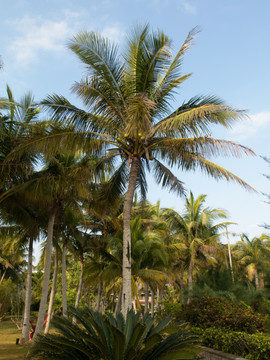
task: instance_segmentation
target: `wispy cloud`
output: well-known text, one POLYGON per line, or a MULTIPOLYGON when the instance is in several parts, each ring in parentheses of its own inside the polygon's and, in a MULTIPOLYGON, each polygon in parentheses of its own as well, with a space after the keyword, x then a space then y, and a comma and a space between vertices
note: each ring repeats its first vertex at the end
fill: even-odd
POLYGON ((74 32, 74 28, 69 24, 67 19, 59 21, 45 20, 38 18, 32 19, 28 17, 25 17, 14 22, 14 26, 15 26, 20 35, 17 36, 14 41, 10 44, 9 49, 12 52, 14 61, 21 66, 26 66, 35 61, 41 56, 43 51, 48 51, 58 53, 65 51, 65 43, 68 37, 74 32))
MULTIPOLYGON (((86 28, 84 18, 84 14, 67 10, 65 10, 61 21, 54 21, 40 17, 36 18, 24 17, 18 20, 12 21, 11 24, 18 34, 10 44, 9 47, 13 59, 17 66, 25 67, 35 62, 47 52, 60 55, 66 51, 66 41, 70 38, 77 32, 86 28)), ((119 25, 111 25, 100 30, 101 34, 116 42, 120 42, 123 37, 124 33, 119 25)), ((90 30, 95 30, 95 22, 93 20, 92 25, 90 30)))
POLYGON ((125 33, 119 25, 117 25, 113 26, 106 27, 101 31, 102 36, 106 37, 113 41, 118 43, 122 41, 125 35, 125 33))
POLYGON ((180 7, 182 7, 186 12, 191 14, 195 14, 197 10, 197 8, 194 3, 195 2, 193 2, 189 0, 180 0, 179 3, 180 7))
POLYGON ((255 135, 260 131, 261 131, 269 125, 270 125, 270 111, 266 111, 251 115, 235 125, 230 131, 231 135, 241 141, 249 138, 254 136, 255 135))

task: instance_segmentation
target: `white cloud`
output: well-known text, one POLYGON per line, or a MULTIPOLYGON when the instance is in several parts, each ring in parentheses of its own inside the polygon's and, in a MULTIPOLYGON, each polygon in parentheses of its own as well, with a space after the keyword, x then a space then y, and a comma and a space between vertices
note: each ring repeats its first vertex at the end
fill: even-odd
POLYGON ((230 131, 231 135, 236 138, 240 141, 247 139, 254 136, 255 135, 260 131, 264 129, 268 125, 270 125, 270 111, 264 111, 266 112, 262 112, 255 114, 251 115, 247 118, 245 118, 234 126, 233 127, 230 131))
POLYGON ((74 31, 74 28, 68 24, 68 19, 64 19, 60 21, 44 20, 40 18, 32 19, 28 17, 25 17, 13 23, 20 34, 10 45, 9 48, 13 55, 15 62, 21 66, 26 66, 35 61, 36 61, 42 51, 47 51, 57 53, 62 53, 65 49, 65 43, 74 31))
POLYGON ((117 25, 115 26, 106 27, 102 30, 101 35, 103 36, 110 39, 111 40, 118 43, 121 42, 121 41, 125 35, 125 32, 117 25))
POLYGON ((196 7, 195 5, 190 2, 192 1, 186 0, 180 0, 180 6, 183 7, 186 12, 192 14, 196 13, 197 8, 196 7))
MULTIPOLYGON (((56 54, 60 54, 66 51, 66 44, 69 38, 70 38, 79 31, 86 28, 84 19, 85 15, 79 12, 73 12, 66 9, 63 14, 61 21, 46 20, 46 19, 40 17, 36 18, 24 17, 21 19, 13 21, 10 23, 19 35, 10 43, 9 48, 13 59, 17 66, 25 67, 36 61, 45 54, 43 52, 48 52, 56 54)), ((102 35, 116 42, 120 42, 125 34, 118 25, 114 26, 108 26, 100 31, 102 35)), ((92 22, 91 30, 94 29, 94 22, 92 22)))

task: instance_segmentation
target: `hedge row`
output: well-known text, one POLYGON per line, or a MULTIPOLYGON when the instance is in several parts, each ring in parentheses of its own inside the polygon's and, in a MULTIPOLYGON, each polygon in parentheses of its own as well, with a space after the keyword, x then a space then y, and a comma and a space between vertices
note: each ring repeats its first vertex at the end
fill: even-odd
POLYGON ((202 343, 202 345, 213 349, 240 356, 247 359, 252 360, 270 360, 270 336, 262 333, 252 334, 248 334, 244 332, 224 331, 224 329, 210 328, 206 329, 196 328, 192 328, 194 333, 200 336, 202 343))

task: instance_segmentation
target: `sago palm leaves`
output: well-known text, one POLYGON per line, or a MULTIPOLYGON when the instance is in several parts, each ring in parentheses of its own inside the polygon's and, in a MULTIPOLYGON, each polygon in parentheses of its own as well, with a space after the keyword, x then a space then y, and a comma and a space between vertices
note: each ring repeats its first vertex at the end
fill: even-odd
POLYGON ((58 317, 53 321, 57 332, 51 335, 38 336, 28 355, 28 359, 58 359, 69 360, 73 359, 114 360, 163 360, 194 359, 198 350, 196 337, 191 335, 188 330, 185 330, 185 326, 173 327, 169 325, 170 319, 165 319, 158 324, 155 324, 154 319, 147 316, 141 318, 139 313, 135 314, 132 310, 128 312, 125 321, 122 314, 118 314, 115 318, 110 314, 102 315, 87 309, 82 310, 76 309, 72 309, 71 314, 76 318, 77 324, 73 324, 70 320, 58 317))

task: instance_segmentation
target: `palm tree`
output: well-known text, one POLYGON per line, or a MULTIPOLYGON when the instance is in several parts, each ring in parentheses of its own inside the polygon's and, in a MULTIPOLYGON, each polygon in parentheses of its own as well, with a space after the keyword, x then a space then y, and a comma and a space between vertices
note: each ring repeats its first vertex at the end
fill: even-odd
POLYGON ((259 277, 260 273, 266 265, 269 265, 269 256, 270 252, 269 243, 269 236, 263 234, 259 237, 255 237, 250 240, 246 234, 241 234, 241 241, 238 241, 236 245, 232 248, 234 249, 234 254, 238 257, 240 264, 244 264, 246 268, 251 279, 254 278, 256 290, 260 289, 260 284, 259 277))
POLYGON ((25 181, 27 181, 33 172, 37 156, 33 151, 28 149, 21 155, 16 154, 16 157, 10 160, 9 157, 17 146, 28 136, 32 133, 36 126, 37 117, 40 111, 38 107, 34 105, 34 99, 30 92, 24 95, 20 101, 15 101, 10 87, 7 84, 7 98, 0 98, 0 109, 2 112, 0 116, 0 180, 1 194, 11 193, 12 195, 7 199, 1 202, 0 209, 2 219, 10 223, 18 225, 24 234, 21 238, 21 245, 27 241, 29 242, 28 261, 28 269, 26 285, 25 301, 24 316, 22 332, 22 342, 28 341, 29 337, 29 326, 31 297, 32 263, 33 241, 38 237, 39 229, 38 212, 33 203, 31 204, 24 194, 18 192, 25 181), (11 191, 16 188, 16 192, 11 191))
POLYGON ((115 319, 110 313, 103 316, 99 312, 94 312, 86 308, 82 310, 78 309, 72 309, 70 314, 76 318, 77 323, 73 324, 71 320, 62 317, 54 320, 54 325, 58 333, 39 336, 31 347, 27 359, 74 359, 118 360, 123 359, 129 360, 194 359, 199 351, 198 343, 198 339, 187 330, 184 325, 176 327, 170 325, 170 319, 166 318, 158 324, 155 324, 155 319, 148 316, 141 318, 139 313, 135 314, 132 310, 126 314, 126 319, 125 321, 122 314, 118 314, 115 319))
POLYGON ((75 155, 59 154, 49 158, 44 169, 36 173, 31 183, 31 193, 39 194, 40 202, 47 205, 48 217, 48 227, 45 253, 46 254, 43 285, 38 317, 36 327, 35 336, 42 331, 43 323, 45 317, 49 285, 50 275, 51 259, 53 232, 55 221, 60 223, 61 216, 63 216, 64 210, 72 204, 75 206, 79 200, 89 197, 88 183, 97 175, 89 166, 89 161, 91 164, 91 159, 79 158, 75 155))
POLYGON ((203 208, 205 201, 206 195, 200 195, 195 200, 193 193, 190 191, 190 197, 185 200, 185 209, 183 215, 181 215, 171 209, 165 211, 164 215, 167 219, 175 236, 180 243, 181 255, 182 259, 186 264, 188 268, 188 280, 189 300, 191 295, 193 287, 193 271, 196 264, 199 261, 207 260, 207 255, 217 252, 218 248, 218 230, 225 228, 228 222, 223 222, 216 224, 214 222, 219 219, 223 219, 227 216, 226 211, 219 209, 203 208))
MULTIPOLYGON (((132 306, 131 291, 131 242, 130 225, 132 201, 135 189, 140 186, 143 196, 147 190, 145 172, 149 170, 159 184, 180 195, 184 195, 184 185, 172 172, 169 168, 175 166, 184 171, 199 168, 207 174, 218 180, 223 179, 236 182, 249 189, 249 185, 227 170, 207 159, 215 155, 228 155, 237 156, 255 154, 249 149, 233 142, 212 138, 210 128, 212 124, 228 127, 236 120, 242 117, 243 113, 233 109, 214 96, 198 96, 191 99, 172 112, 170 102, 177 88, 192 74, 182 75, 180 73, 183 56, 190 47, 197 32, 196 29, 191 30, 178 52, 172 58, 172 44, 170 39, 161 31, 151 33, 148 26, 135 30, 128 42, 127 51, 121 59, 118 54, 116 46, 96 33, 84 31, 73 37, 69 46, 87 68, 87 76, 73 86, 73 90, 83 101, 89 111, 77 108, 62 96, 54 95, 47 97, 43 104, 51 113, 53 117, 74 125, 75 133, 62 133, 62 145, 74 143, 88 151, 106 150, 107 159, 119 159, 119 165, 111 181, 111 189, 126 189, 123 212, 123 314, 132 306)), ((52 142, 52 138, 43 137, 43 141, 35 142, 40 146, 48 141, 52 142)))

